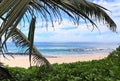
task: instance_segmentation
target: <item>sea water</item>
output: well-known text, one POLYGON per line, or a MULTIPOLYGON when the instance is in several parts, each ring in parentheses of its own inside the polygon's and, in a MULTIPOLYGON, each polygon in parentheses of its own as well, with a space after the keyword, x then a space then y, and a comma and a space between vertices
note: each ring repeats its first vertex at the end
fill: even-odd
MULTIPOLYGON (((36 42, 35 45, 37 48, 42 54, 42 55, 47 56, 75 56, 87 54, 104 54, 109 53, 116 49, 119 45, 118 43, 97 43, 93 42, 95 43, 89 42, 65 42, 61 43, 47 42, 36 42)), ((16 47, 13 43, 7 43, 8 47, 8 51, 11 53, 23 53, 27 50, 24 48, 16 47)))

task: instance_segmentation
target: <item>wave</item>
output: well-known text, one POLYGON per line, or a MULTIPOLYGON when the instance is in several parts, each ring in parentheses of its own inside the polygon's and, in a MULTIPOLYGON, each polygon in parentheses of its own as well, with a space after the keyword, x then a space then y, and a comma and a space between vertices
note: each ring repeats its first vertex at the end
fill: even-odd
MULTIPOLYGON (((58 43, 60 44, 56 43, 43 43, 41 44, 37 43, 37 45, 36 45, 39 51, 44 55, 50 56, 61 55, 61 56, 64 55, 73 55, 86 54, 101 53, 108 53, 114 50, 117 46, 118 45, 108 44, 101 44, 97 43, 99 44, 93 43, 86 43, 88 44, 84 43, 58 43)), ((16 53, 21 54, 21 50, 23 53, 25 50, 25 48, 21 49, 20 50, 13 45, 9 44, 9 45, 8 49, 10 53, 16 53), (12 49, 11 47, 12 45, 12 49)))
POLYGON ((42 52, 85 52, 90 51, 88 52, 93 51, 103 51, 107 50, 111 51, 115 49, 105 48, 82 48, 84 49, 80 48, 59 48, 61 49, 57 48, 58 49, 54 48, 46 48, 48 49, 45 48, 43 49, 38 49, 42 52))

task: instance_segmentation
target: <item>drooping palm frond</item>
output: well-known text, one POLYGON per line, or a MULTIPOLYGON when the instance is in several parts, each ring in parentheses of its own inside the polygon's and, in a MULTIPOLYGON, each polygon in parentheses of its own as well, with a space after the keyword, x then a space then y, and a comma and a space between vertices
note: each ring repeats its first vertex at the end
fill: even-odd
MULTIPOLYGON (((29 48, 31 44, 29 43, 31 43, 21 31, 16 28, 11 35, 12 38, 14 43, 18 46, 23 47, 27 47, 25 48, 31 49, 29 48)), ((51 69, 52 69, 52 67, 46 58, 43 56, 42 55, 33 44, 32 46, 32 50, 31 54, 33 57, 33 62, 37 64, 37 65, 41 65, 45 64, 46 65, 51 69)), ((31 56, 30 59, 32 58, 31 56)))
POLYGON ((95 24, 94 22, 98 20, 104 22, 105 22, 104 24, 108 23, 107 24, 108 26, 112 31, 116 31, 116 26, 115 22, 111 19, 105 11, 107 10, 107 9, 94 3, 89 2, 85 0, 44 0, 46 1, 42 0, 43 1, 47 4, 49 4, 50 7, 55 6, 53 7, 57 7, 57 8, 62 10, 68 14, 71 18, 75 20, 76 23, 76 20, 78 24, 80 22, 78 21, 82 18, 83 20, 87 20, 90 21, 94 26, 95 24), (95 21, 93 20, 96 19, 95 21))
POLYGON ((34 13, 36 15, 35 13, 38 12, 38 13, 41 17, 41 19, 46 21, 46 25, 49 19, 50 20, 52 24, 53 25, 54 25, 53 20, 56 19, 60 22, 61 22, 62 18, 62 13, 61 13, 62 11, 66 13, 73 21, 74 22, 78 24, 79 24, 81 19, 86 20, 84 21, 88 21, 94 26, 96 26, 95 22, 98 20, 99 21, 101 21, 105 23, 103 24, 107 24, 109 28, 113 31, 117 30, 116 29, 116 25, 115 23, 109 16, 106 12, 107 11, 109 11, 107 9, 101 6, 94 3, 89 2, 85 0, 33 0, 29 3, 30 7, 29 6, 28 10, 31 15, 34 9, 34 13))
MULTIPOLYGON (((86 21, 87 20, 91 23, 93 24, 91 25, 97 25, 94 23, 94 18, 100 20, 98 21, 102 21, 106 23, 105 24, 107 23, 109 28, 113 31, 115 31, 116 27, 116 25, 113 20, 109 17, 105 11, 106 9, 103 7, 85 0, 8 0, 10 1, 6 0, 2 0, 2 2, 0 4, 0 18, 6 17, 5 18, 6 22, 4 26, 3 27, 2 29, 1 27, 1 31, 0 38, 3 34, 3 33, 7 28, 12 26, 15 22, 18 16, 19 17, 21 13, 21 11, 28 12, 30 14, 34 13, 35 15, 36 13, 35 11, 38 11, 39 15, 40 13, 41 18, 46 20, 46 22, 49 20, 53 21, 54 18, 52 17, 58 18, 56 19, 61 19, 61 11, 65 12, 69 17, 73 19, 73 21, 79 24, 80 19, 82 19, 86 21), (27 10, 24 9, 28 8, 27 9, 27 10), (92 17, 93 19, 91 19, 92 17), (33 11, 34 9, 34 12, 33 11)), ((23 16, 22 15, 20 19, 22 19, 23 16)), ((31 16, 29 15, 28 15, 24 13, 27 16, 31 16)))
POLYGON ((7 41, 6 36, 7 32, 11 30, 9 29, 15 29, 13 28, 17 27, 18 24, 22 18, 26 11, 28 6, 24 6, 26 5, 30 2, 19 0, 12 2, 14 0, 8 0, 10 1, 4 0, 2 0, 2 2, 0 4, 1 7, 0 8, 3 6, 4 7, 0 10, 2 13, 1 12, 0 15, 2 15, 3 12, 4 15, 0 17, 2 17, 3 22, 0 27, 0 38, 2 39, 3 36, 5 40, 4 45, 4 47, 2 43, 1 47, 4 49, 2 50, 3 54, 4 54, 3 50, 6 51, 6 39, 7 41), (12 4, 12 5, 13 6, 9 6, 9 4, 12 4), (8 6, 7 6, 3 4, 8 4, 8 6), (17 6, 19 2, 19 4, 21 5, 17 6), (16 2, 16 4, 13 4, 14 3, 16 2), (22 5, 21 7, 19 6, 22 5), (9 9, 8 11, 6 10, 9 9))
POLYGON ((34 42, 34 38, 35 26, 36 18, 33 16, 32 20, 30 24, 28 37, 28 40, 31 42, 29 46, 29 55, 30 67, 31 65, 31 56, 33 49, 34 42))
POLYGON ((28 39, 26 37, 20 30, 16 29, 16 27, 10 27, 8 32, 6 36, 4 42, 3 40, 2 47, 3 47, 9 37, 12 37, 13 41, 16 45, 17 46, 24 48, 25 46, 29 51, 29 55, 30 59, 29 57, 30 61, 30 67, 31 65, 31 57, 32 59, 31 54, 33 57, 34 64, 35 63, 38 65, 42 64, 41 65, 45 64, 50 68, 52 68, 50 64, 45 58, 45 57, 42 56, 42 55, 33 44, 34 42, 33 43, 34 35, 35 22, 35 18, 33 18, 30 25, 30 29, 28 39))
MULTIPOLYGON (((29 54, 30 58, 29 58, 30 60, 32 57, 31 56, 32 54, 33 58, 34 63, 38 64, 36 65, 41 65, 46 64, 51 70, 52 67, 45 57, 42 56, 42 55, 33 44, 35 42, 32 42, 34 37, 33 34, 34 36, 33 32, 34 34, 35 22, 35 18, 33 17, 31 21, 30 29, 28 38, 26 38, 26 37, 21 31, 16 28, 17 25, 13 25, 13 27, 9 27, 8 29, 9 29, 5 35, 6 35, 4 40, 3 41, 1 47, 2 45, 2 49, 3 48, 5 44, 8 39, 8 38, 12 37, 13 41, 16 45, 17 46, 24 48, 25 47, 29 50, 29 54)), ((31 60, 30 61, 30 66, 31 64, 31 60)))
MULTIPOLYGON (((14 4, 11 9, 11 7, 9 7, 10 9, 8 10, 10 10, 7 14, 6 18, 4 19, 6 20, 2 26, 1 25, 0 35, 0 39, 2 37, 6 30, 8 30, 8 28, 13 26, 14 27, 15 26, 16 27, 22 18, 24 14, 25 13, 28 6, 26 5, 28 5, 30 1, 28 0, 14 0, 16 1, 16 5, 14 2, 14 4)), ((0 5, 0 9, 2 6, 2 4, 9 4, 6 0, 3 0, 1 4, 0 5), (3 2, 5 1, 6 3, 3 2)), ((3 9, 3 10, 0 11, 3 12, 7 9, 3 9)), ((0 16, 3 15, 1 12, 0 16)))

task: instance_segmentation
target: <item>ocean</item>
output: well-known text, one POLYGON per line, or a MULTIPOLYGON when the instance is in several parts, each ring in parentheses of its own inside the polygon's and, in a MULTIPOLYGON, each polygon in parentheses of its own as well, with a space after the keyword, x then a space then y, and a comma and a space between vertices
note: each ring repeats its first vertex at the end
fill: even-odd
MULTIPOLYGON (((102 53, 104 54, 109 53, 116 49, 119 45, 118 43, 99 43, 83 42, 65 42, 61 43, 45 42, 36 42, 35 45, 41 53, 45 56, 75 56, 89 54, 102 54, 102 53)), ((7 43, 8 47, 8 51, 11 53, 19 53, 23 52, 21 53, 25 52, 25 48, 21 48, 17 47, 12 43, 7 43)))

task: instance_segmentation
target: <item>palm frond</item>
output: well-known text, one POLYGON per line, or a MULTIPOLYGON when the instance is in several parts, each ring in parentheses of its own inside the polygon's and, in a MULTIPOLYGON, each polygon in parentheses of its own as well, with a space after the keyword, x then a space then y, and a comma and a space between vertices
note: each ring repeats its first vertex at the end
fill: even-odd
POLYGON ((29 57, 30 67, 31 65, 31 56, 33 49, 34 42, 34 38, 35 26, 36 18, 33 16, 32 20, 30 24, 29 30, 28 39, 30 41, 29 52, 29 57))
MULTIPOLYGON (((5 25, 1 30, 2 33, 0 34, 0 38, 2 34, 3 36, 3 33, 6 29, 7 28, 11 26, 13 22, 17 20, 16 19, 19 15, 22 9, 23 11, 24 7, 28 6, 27 10, 26 12, 30 13, 31 15, 34 8, 34 14, 36 15, 37 10, 38 12, 41 16, 41 19, 46 21, 46 27, 47 25, 48 19, 49 21, 50 19, 53 26, 53 21, 54 19, 58 19, 61 23, 62 18, 61 15, 61 11, 65 12, 72 20, 73 18, 73 22, 77 23, 78 24, 80 23, 80 19, 82 19, 86 21, 86 20, 90 22, 93 26, 96 26, 94 19, 96 19, 100 21, 104 22, 105 25, 107 23, 109 28, 113 31, 117 30, 116 29, 116 25, 113 20, 109 17, 105 11, 107 10, 107 9, 94 3, 88 2, 90 1, 82 0, 8 0, 10 1, 6 0, 3 0, 0 4, 0 18, 4 18, 2 16, 6 14, 7 11, 7 15, 5 16, 4 16, 7 21, 9 21, 9 23, 6 22, 5 25), (4 31, 3 29, 4 28, 4 31)), ((28 14, 25 15, 28 16, 28 14)))
MULTIPOLYGON (((9 27, 13 26, 14 24, 18 25, 19 21, 21 20, 22 17, 20 16, 23 15, 27 8, 27 6, 25 6, 29 4, 30 1, 29 0, 17 0, 16 4, 13 7, 9 12, 7 15, 5 19, 8 21, 5 21, 4 25, 3 26, 1 26, 1 30, 0 31, 1 33, 0 33, 0 39, 1 37, 9 27), (16 21, 18 22, 16 23, 16 21), (19 20, 19 21, 16 20, 19 20), (21 12, 23 12, 21 13, 21 12), (24 12, 23 11, 24 11, 24 12), (19 18, 20 17, 20 18, 19 18), (19 18, 19 19, 18 19, 19 18)), ((2 10, 1 11, 3 12, 2 10)), ((12 0, 13 1, 13 0, 12 0)))
POLYGON ((0 1, 1 2, 0 5, 0 16, 4 16, 2 15, 6 14, 6 12, 7 12, 12 8, 10 7, 14 6, 14 0, 4 0, 0 1))
MULTIPOLYGON (((2 52, 3 52, 3 55, 4 55, 4 53, 6 53, 7 52, 7 46, 6 46, 6 42, 10 35, 10 34, 9 35, 6 34, 10 31, 11 31, 12 34, 12 31, 15 29, 20 21, 21 20, 27 9, 27 6, 23 7, 23 9, 21 9, 21 11, 20 11, 21 13, 19 13, 19 16, 16 17, 16 18, 14 18, 16 20, 10 23, 9 21, 9 18, 11 15, 6 15, 9 16, 8 18, 5 18, 3 19, 3 23, 0 28, 1 33, 0 33, 0 37, 2 39, 2 35, 4 37, 4 41, 3 41, 1 46, 3 48, 2 52), (6 35, 7 35, 7 36, 6 35)), ((10 14, 10 13, 7 13, 10 14)), ((11 11, 12 12, 12 11, 11 11)), ((15 13, 15 12, 14 13, 15 13)))
MULTIPOLYGON (((12 38, 14 43, 17 45, 15 46, 25 47, 29 49, 30 45, 30 43, 31 43, 21 31, 16 28, 15 30, 11 35, 12 38)), ((51 65, 45 57, 43 56, 42 55, 33 44, 32 49, 32 53, 31 53, 33 57, 33 62, 37 64, 38 65, 47 65, 51 70, 52 68, 52 66, 51 65)), ((32 58, 32 57, 31 56, 31 58, 32 58)))
POLYGON ((59 9, 66 13, 69 17, 73 19, 73 21, 77 23, 78 25, 81 18, 82 19, 86 21, 86 20, 90 22, 93 26, 96 26, 95 22, 97 21, 98 20, 104 22, 104 24, 108 23, 107 24, 110 29, 110 30, 115 31, 116 31, 116 26, 115 22, 111 19, 107 13, 105 12, 107 9, 94 3, 88 2, 90 1, 82 0, 39 0, 45 4, 42 5, 45 5, 50 8, 51 12, 53 12, 57 14, 57 15, 61 14, 61 13, 57 11, 59 9), (95 20, 96 18, 96 21, 95 20))

